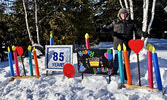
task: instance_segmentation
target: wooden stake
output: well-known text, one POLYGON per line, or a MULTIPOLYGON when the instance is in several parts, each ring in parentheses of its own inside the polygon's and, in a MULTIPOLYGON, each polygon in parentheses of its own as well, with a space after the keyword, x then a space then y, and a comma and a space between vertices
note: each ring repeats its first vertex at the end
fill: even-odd
POLYGON ((123 84, 120 86, 128 89, 143 89, 155 91, 159 91, 162 92, 163 96, 165 92, 165 90, 159 90, 156 88, 151 88, 142 86, 132 85, 127 84, 123 84))
POLYGON ((21 58, 22 63, 24 72, 25 77, 26 76, 26 72, 25 67, 24 65, 22 56, 20 56, 21 58))
POLYGON ((111 79, 111 75, 109 75, 109 81, 108 85, 110 83, 111 79))
POLYGON ((10 83, 12 81, 14 81, 14 79, 19 79, 32 78, 39 78, 41 76, 37 76, 33 75, 35 76, 15 76, 11 77, 10 83))
POLYGON ((84 77, 83 74, 82 72, 82 74, 82 81, 84 77))
POLYGON ((139 86, 141 86, 140 73, 140 69, 139 58, 139 54, 137 54, 137 60, 138 72, 139 84, 139 86))

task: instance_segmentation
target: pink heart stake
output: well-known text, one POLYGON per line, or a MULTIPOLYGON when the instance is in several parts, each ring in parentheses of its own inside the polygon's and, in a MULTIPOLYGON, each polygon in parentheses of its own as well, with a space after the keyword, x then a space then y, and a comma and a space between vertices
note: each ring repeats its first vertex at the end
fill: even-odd
POLYGON ((129 41, 128 44, 131 50, 133 50, 137 55, 143 47, 144 46, 144 42, 143 41, 139 39, 135 40, 134 41, 133 39, 129 41))
POLYGON ((23 67, 24 73, 24 74, 26 77, 26 73, 24 65, 22 56, 23 52, 23 48, 20 46, 16 46, 16 50, 21 59, 23 67))
POLYGON ((107 60, 108 58, 108 53, 106 52, 105 51, 104 55, 107 60))
POLYGON ((144 42, 143 41, 139 39, 135 40, 131 39, 128 43, 129 46, 131 50, 132 50, 136 53, 137 57, 137 61, 138 71, 139 85, 140 87, 141 85, 140 75, 140 71, 139 58, 139 54, 138 54, 143 47, 144 46, 144 42))
POLYGON ((23 48, 20 46, 16 46, 16 50, 19 56, 21 57, 23 53, 23 48))

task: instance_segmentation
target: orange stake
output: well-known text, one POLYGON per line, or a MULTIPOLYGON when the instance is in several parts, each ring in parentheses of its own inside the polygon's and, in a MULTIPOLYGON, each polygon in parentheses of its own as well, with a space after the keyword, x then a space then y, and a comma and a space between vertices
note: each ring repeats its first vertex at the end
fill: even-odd
POLYGON ((36 75, 37 76, 39 77, 40 75, 38 66, 37 57, 36 51, 34 46, 33 50, 34 60, 35 65, 36 75))
POLYGON ((128 55, 128 53, 124 44, 123 45, 123 49, 124 49, 123 53, 125 66, 127 76, 127 80, 129 85, 132 85, 132 82, 130 69, 128 55))

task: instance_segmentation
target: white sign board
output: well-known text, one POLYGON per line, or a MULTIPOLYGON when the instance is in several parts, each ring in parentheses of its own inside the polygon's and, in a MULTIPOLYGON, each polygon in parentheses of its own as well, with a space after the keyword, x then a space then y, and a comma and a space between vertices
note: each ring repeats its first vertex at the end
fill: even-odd
POLYGON ((47 45, 45 48, 45 56, 46 70, 61 70, 62 72, 63 66, 67 63, 71 63, 72 65, 72 56, 73 50, 72 52, 73 48, 72 50, 72 45, 47 45))
POLYGON ((167 5, 164 9, 167 13, 167 5))

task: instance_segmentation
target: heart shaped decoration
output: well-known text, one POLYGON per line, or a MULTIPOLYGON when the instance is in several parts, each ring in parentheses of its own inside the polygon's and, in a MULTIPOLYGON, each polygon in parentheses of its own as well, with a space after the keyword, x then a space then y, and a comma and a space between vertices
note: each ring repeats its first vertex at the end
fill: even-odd
POLYGON ((135 40, 131 39, 128 43, 129 46, 131 50, 133 50, 137 55, 143 47, 144 46, 144 42, 140 39, 135 40))
POLYGON ((107 60, 108 58, 108 53, 106 52, 105 51, 104 55, 107 60))
POLYGON ((23 52, 23 48, 20 46, 16 46, 16 50, 19 56, 22 56, 23 52))

